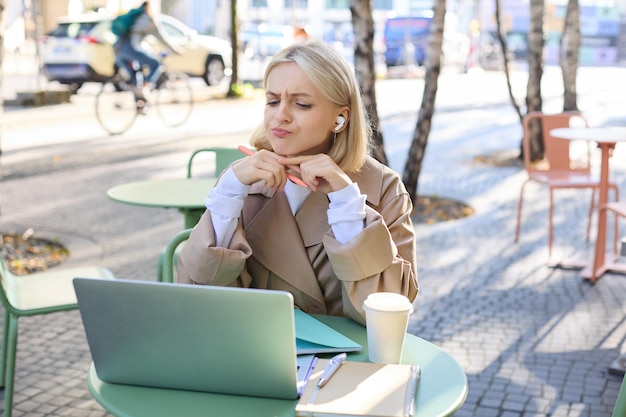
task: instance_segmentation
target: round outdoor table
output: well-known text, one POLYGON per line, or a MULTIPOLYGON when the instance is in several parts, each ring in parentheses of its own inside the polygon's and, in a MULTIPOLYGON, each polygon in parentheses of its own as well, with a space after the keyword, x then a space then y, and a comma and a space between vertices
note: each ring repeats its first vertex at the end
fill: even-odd
MULTIPOLYGON (((88 386, 93 397, 107 410, 119 417, 204 417, 208 415, 236 417, 294 417, 297 400, 284 400, 155 388, 106 383, 99 379, 92 364, 88 371, 88 386)), ((422 372, 417 394, 414 413, 415 417, 434 417, 449 416, 459 409, 464 402, 468 392, 468 383, 464 371, 455 359, 443 350, 431 343, 418 337, 407 334, 403 352, 402 363, 419 365, 422 372)), ((355 361, 368 361, 366 329, 352 320, 340 317, 315 315, 314 317, 365 347, 362 351, 350 353, 347 360, 355 361)))
POLYGON ((168 208, 176 208, 184 214, 184 229, 191 228, 195 226, 205 209, 204 201, 208 194, 209 190, 213 188, 217 180, 216 178, 182 178, 180 179, 165 179, 149 180, 126 183, 114 186, 107 191, 107 195, 113 200, 123 203, 140 206, 168 208))

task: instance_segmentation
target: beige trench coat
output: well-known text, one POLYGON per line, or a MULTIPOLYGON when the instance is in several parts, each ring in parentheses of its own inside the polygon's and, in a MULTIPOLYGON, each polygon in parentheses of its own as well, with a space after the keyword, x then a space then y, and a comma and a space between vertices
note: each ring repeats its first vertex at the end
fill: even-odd
POLYGON ((253 185, 245 202, 235 234, 227 248, 216 247, 210 211, 206 211, 192 232, 178 259, 177 281, 183 283, 246 287, 288 291, 292 293, 296 306, 309 313, 345 316, 364 324, 363 302, 370 293, 386 291, 404 294, 413 302, 418 292, 416 265, 416 246, 413 226, 411 221, 412 203, 397 173, 370 157, 359 173, 351 176, 367 199, 365 230, 345 245, 336 240, 327 219, 328 196, 321 192, 314 192, 307 199, 294 218, 285 195, 265 187, 261 183, 253 185))

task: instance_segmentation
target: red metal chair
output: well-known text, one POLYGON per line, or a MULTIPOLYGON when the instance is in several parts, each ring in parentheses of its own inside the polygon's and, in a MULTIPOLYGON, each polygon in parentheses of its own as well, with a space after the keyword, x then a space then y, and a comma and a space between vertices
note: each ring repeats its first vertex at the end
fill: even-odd
MULTIPOLYGON (((554 137, 549 133, 552 129, 568 127, 578 124, 579 125, 588 126, 587 122, 579 112, 567 112, 549 115, 541 112, 530 112, 523 119, 523 146, 524 166, 528 176, 521 188, 518 206, 515 242, 518 242, 521 228, 521 216, 525 187, 531 181, 545 185, 549 188, 549 229, 548 238, 549 256, 552 256, 553 232, 554 192, 558 189, 591 189, 592 193, 587 226, 587 240, 589 240, 592 216, 595 206, 595 196, 600 180, 598 176, 591 173, 590 162, 591 149, 588 142, 586 150, 580 159, 572 159, 570 155, 570 147, 571 141, 554 137), (530 129, 532 121, 539 121, 541 125, 544 148, 544 159, 540 161, 531 161, 530 142, 530 129)), ((619 193, 617 184, 610 182, 608 187, 614 191, 615 200, 619 200, 619 193)))
POLYGON ((616 201, 609 203, 599 209, 602 210, 606 210, 613 213, 615 216, 613 236, 614 240, 613 245, 613 252, 614 256, 622 255, 626 254, 626 247, 620 246, 619 237, 619 226, 618 217, 626 217, 626 202, 622 201, 616 201))

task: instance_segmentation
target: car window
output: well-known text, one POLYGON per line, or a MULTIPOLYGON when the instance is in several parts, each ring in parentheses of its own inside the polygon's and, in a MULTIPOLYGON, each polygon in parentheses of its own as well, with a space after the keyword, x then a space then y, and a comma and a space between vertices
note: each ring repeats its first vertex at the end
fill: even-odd
POLYGON ((164 31, 170 36, 172 37, 183 38, 186 36, 185 33, 176 27, 164 21, 161 21, 161 26, 164 31))
POLYGON ((88 34, 98 22, 72 22, 70 23, 62 23, 49 33, 48 36, 60 37, 64 37, 75 38, 79 36, 83 36, 88 34))

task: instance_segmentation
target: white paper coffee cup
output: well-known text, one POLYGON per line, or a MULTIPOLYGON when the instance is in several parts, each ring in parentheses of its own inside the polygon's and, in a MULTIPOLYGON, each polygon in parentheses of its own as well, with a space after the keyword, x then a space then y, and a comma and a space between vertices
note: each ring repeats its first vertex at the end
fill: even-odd
POLYGON ((408 298, 399 294, 387 292, 371 293, 362 305, 366 315, 366 320, 369 360, 374 363, 399 363, 401 359, 403 346, 408 324, 409 315, 413 312, 413 305, 408 298))

